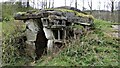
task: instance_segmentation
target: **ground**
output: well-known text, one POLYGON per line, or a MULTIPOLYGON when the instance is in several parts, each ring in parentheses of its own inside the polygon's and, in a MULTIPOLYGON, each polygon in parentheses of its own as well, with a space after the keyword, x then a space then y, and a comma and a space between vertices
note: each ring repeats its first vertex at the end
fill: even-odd
POLYGON ((114 37, 118 37, 119 36, 120 28, 119 30, 120 26, 119 24, 117 25, 112 25, 113 29, 112 37, 113 36, 114 37))
POLYGON ((1 66, 1 60, 2 48, 1 49, 2 43, 2 23, 0 21, 0 68, 1 66))
POLYGON ((78 40, 70 42, 70 44, 68 44, 66 48, 65 48, 58 54, 56 55, 58 56, 51 57, 47 57, 45 56, 41 59, 35 64, 33 65, 38 66, 80 66, 78 65, 87 66, 89 65, 94 66, 109 66, 109 65, 113 66, 117 66, 118 64, 118 51, 119 45, 117 39, 118 41, 118 37, 114 36, 113 33, 114 29, 118 27, 115 26, 113 29, 112 24, 113 23, 101 20, 95 20, 95 29, 91 31, 88 31, 88 34, 82 37, 78 40))
MULTIPOLYGON (((68 65, 66 66, 72 65, 70 66, 78 65, 76 66, 81 65, 87 66, 90 65, 98 65, 105 66, 109 65, 116 66, 118 65, 118 50, 119 44, 118 46, 117 41, 112 34, 113 32, 114 31, 111 24, 113 23, 101 20, 97 20, 96 18, 95 23, 95 29, 91 31, 88 31, 88 34, 84 35, 78 40, 74 40, 68 44, 66 45, 68 46, 63 49, 61 49, 61 51, 53 56, 51 57, 46 56, 40 57, 42 58, 35 63, 30 64, 28 65, 37 66, 64 66, 68 65)), ((30 59, 23 57, 19 56, 19 58, 19 60, 17 61, 14 60, 18 59, 18 58, 16 55, 14 58, 14 54, 10 55, 9 56, 11 63, 7 63, 10 65, 25 65, 27 63, 31 63, 27 61, 30 59), (13 58, 11 57, 12 55, 13 57, 13 58)), ((9 23, 3 23, 3 27, 5 31, 5 33, 9 33, 5 35, 13 35, 8 31, 13 32, 15 31, 11 28, 12 26, 13 24, 12 22, 12 25, 9 23), (11 27, 8 27, 10 24, 11 26, 11 27)), ((5 47, 6 48, 5 57, 7 59, 6 55, 8 55, 7 52, 10 53, 12 52, 13 53, 17 51, 13 50, 13 52, 11 49, 13 49, 13 46, 8 49, 5 47)), ((114 28, 118 28, 115 26, 115 27, 113 26, 114 28)))

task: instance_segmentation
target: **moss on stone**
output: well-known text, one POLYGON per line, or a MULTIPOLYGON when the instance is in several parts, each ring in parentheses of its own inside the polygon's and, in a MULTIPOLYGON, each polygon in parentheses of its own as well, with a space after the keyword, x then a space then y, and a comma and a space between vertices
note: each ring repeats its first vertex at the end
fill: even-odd
POLYGON ((84 27, 81 25, 74 25, 73 28, 83 29, 84 27))
POLYGON ((86 14, 78 12, 73 10, 65 9, 53 9, 56 10, 64 12, 71 12, 76 14, 76 16, 80 17, 84 17, 92 19, 93 19, 95 18, 91 15, 86 14))
MULTIPOLYGON (((68 12, 75 13, 77 15, 75 16, 81 17, 93 19, 95 18, 91 15, 87 14, 86 14, 72 10, 67 9, 63 9, 61 8, 62 9, 54 8, 56 9, 52 8, 53 9, 46 9, 44 10, 49 10, 47 11, 52 10, 64 12, 68 12)), ((34 11, 36 10, 32 11, 28 11, 28 13, 26 12, 19 12, 16 14, 25 15, 29 14, 29 12, 33 13, 31 14, 36 14, 42 11, 34 11)))
POLYGON ((18 12, 17 14, 23 15, 27 13, 25 12, 18 12))

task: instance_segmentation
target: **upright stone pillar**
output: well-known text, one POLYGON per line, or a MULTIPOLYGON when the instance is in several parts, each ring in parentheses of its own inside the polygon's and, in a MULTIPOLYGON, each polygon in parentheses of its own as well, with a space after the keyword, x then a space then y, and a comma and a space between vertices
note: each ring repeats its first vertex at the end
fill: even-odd
POLYGON ((26 25, 26 29, 25 33, 27 38, 26 45, 26 49, 25 50, 28 55, 33 59, 35 60, 36 55, 35 54, 35 43, 38 31, 39 31, 39 28, 37 24, 36 25, 37 21, 36 23, 33 19, 29 19, 31 20, 27 20, 25 23, 26 25))
POLYGON ((47 46, 47 51, 48 55, 51 55, 53 52, 53 48, 55 37, 54 39, 53 31, 50 29, 44 27, 43 30, 47 39, 48 39, 47 46))

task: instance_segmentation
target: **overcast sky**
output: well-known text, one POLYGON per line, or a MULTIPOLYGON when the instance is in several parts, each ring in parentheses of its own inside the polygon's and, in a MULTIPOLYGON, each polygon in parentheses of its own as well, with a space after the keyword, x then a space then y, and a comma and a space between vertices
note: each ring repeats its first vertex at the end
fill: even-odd
MULTIPOLYGON (((100 10, 108 10, 106 9, 110 10, 110 5, 109 7, 108 5, 109 8, 107 8, 108 3, 110 4, 110 0, 92 0, 93 2, 92 6, 93 4, 93 10, 98 10, 100 5, 100 10)), ((55 3, 54 4, 55 8, 56 7, 64 6, 65 4, 65 0, 58 0, 54 0, 55 3)), ((32 2, 34 1, 36 3, 35 7, 38 8, 40 8, 40 4, 36 4, 38 3, 42 1, 43 0, 29 0, 30 2, 31 7, 33 4, 32 2), (38 7, 38 5, 39 5, 39 6, 38 7)), ((78 2, 78 9, 81 9, 82 11, 83 4, 83 0, 77 0, 78 2)), ((70 1, 71 3, 72 1, 72 5, 71 6, 74 7, 75 5, 74 6, 75 1, 74 3, 75 0, 66 0, 67 1, 66 4, 68 6, 70 6, 70 1)), ((88 2, 92 1, 90 0, 84 0, 84 7, 88 9, 89 9, 88 2)), ((118 3, 120 0, 115 0, 115 9, 116 7, 118 4, 118 3)), ((2 2, 9 1, 11 1, 9 0, 2 0, 2 2)), ((12 1, 16 1, 16 0, 10 0, 12 1)), ((28 1, 26 0, 21 0, 24 1, 28 1)), ((1 0, 0 1, 1 3, 1 0)), ((18 1, 20 0, 17 0, 18 1)), ((53 0, 51 0, 51 1, 52 1, 53 0)))

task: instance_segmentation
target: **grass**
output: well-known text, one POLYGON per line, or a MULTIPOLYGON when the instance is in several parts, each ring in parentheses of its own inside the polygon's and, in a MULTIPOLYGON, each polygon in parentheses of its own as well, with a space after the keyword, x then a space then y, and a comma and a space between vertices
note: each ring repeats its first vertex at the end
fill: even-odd
POLYGON ((28 56, 27 59, 25 55, 21 55, 19 50, 23 48, 20 47, 23 46, 23 43, 19 43, 18 41, 20 40, 16 39, 16 37, 20 37, 22 35, 23 31, 25 28, 25 26, 23 22, 21 21, 14 20, 13 16, 14 14, 15 13, 19 11, 25 11, 33 8, 18 7, 20 6, 18 4, 10 5, 3 3, 2 6, 3 10, 2 8, 2 17, 3 19, 1 23, 0 21, 0 25, 2 28, 2 30, 0 29, 0 33, 1 31, 0 36, 2 36, 2 63, 3 67, 5 65, 23 65, 27 62, 29 61, 28 56))
MULTIPOLYGON (((95 19, 95 29, 91 31, 88 31, 86 35, 84 35, 78 40, 71 40, 71 42, 70 43, 66 45, 66 47, 53 57, 44 56, 33 65, 35 66, 116 66, 119 64, 118 59, 118 54, 119 54, 118 50, 119 48, 118 39, 112 37, 110 34, 112 31, 111 25, 112 23, 101 20, 99 20, 95 19)), ((19 54, 18 47, 22 45, 20 44, 15 43, 18 42, 12 38, 14 38, 21 35, 23 30, 25 29, 25 27, 23 23, 20 22, 22 21, 14 21, 13 16, 12 16, 14 12, 14 7, 12 6, 7 6, 3 4, 3 8, 7 8, 2 11, 3 13, 4 11, 3 16, 4 20, 1 24, 0 22, 0 27, 2 26, 2 30, 0 29, 0 36, 3 36, 4 41, 2 43, 3 46, 1 47, 3 48, 2 51, 3 52, 2 59, 3 62, 1 63, 4 65, 11 65, 20 66, 24 65, 28 62, 30 62, 30 60, 27 56, 19 54), (13 8, 12 10, 10 9, 13 8)), ((75 27, 80 28, 84 28, 76 25, 75 27)), ((22 11, 20 10, 16 10, 16 12, 18 11, 22 11)), ((68 10, 63 10, 66 11, 70 11, 68 10)), ((72 12, 71 10, 70 12, 72 12)))
POLYGON ((21 44, 16 43, 19 42, 14 38, 21 36, 22 32, 24 28, 24 24, 19 22, 20 23, 12 21, 7 21, 9 22, 4 22, 0 23, 2 24, 2 41, 3 39, 2 46, 2 51, 3 55, 2 56, 2 62, 3 60, 2 65, 10 65, 17 64, 14 62, 18 62, 16 61, 21 58, 19 53, 18 49, 20 45, 21 44))
MULTIPOLYGON (((111 27, 111 23, 106 21, 98 20, 96 18, 95 23, 95 29, 91 31, 87 31, 89 32, 87 34, 82 36, 79 40, 75 40, 66 45, 66 46, 60 53, 56 54, 57 55, 53 57, 43 56, 39 61, 38 59, 37 63, 33 65, 35 66, 110 66, 117 66, 119 64, 118 59, 118 47, 119 49, 118 40, 116 38, 112 38, 114 37, 107 35, 112 31, 111 27)), ((4 65, 23 65, 27 64, 25 63, 31 61, 25 56, 20 56, 17 48, 12 45, 19 45, 14 43, 13 43, 9 41, 4 41, 3 44, 3 61, 6 61, 2 63, 8 63, 4 65), (8 55, 11 54, 10 56, 8 55)), ((21 23, 18 21, 12 21, 8 23, 4 22, 2 24, 3 34, 4 38, 5 38, 10 40, 12 35, 14 37, 20 35, 21 30, 24 30, 24 26, 24 24, 19 24, 21 23), (17 26, 17 25, 21 25, 18 27, 17 26)), ((83 28, 80 26, 74 26, 78 28, 83 28)))
POLYGON ((117 61, 119 60, 118 57, 118 52, 119 54, 118 50, 119 46, 117 39, 116 39, 112 37, 107 35, 106 33, 111 31, 112 30, 111 27, 111 23, 109 22, 104 21, 100 20, 95 20, 95 30, 91 31, 88 31, 88 34, 79 38, 81 39, 78 41, 79 40, 69 43, 71 44, 67 44, 67 47, 62 50, 57 56, 50 58, 52 59, 47 60, 49 59, 45 59, 49 57, 43 58, 41 59, 43 60, 39 60, 36 64, 36 66, 118 66, 119 62, 117 61))
POLYGON ((0 40, 2 37, 2 22, 0 22, 0 40))

